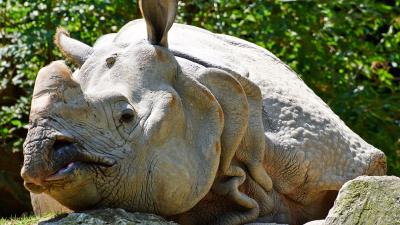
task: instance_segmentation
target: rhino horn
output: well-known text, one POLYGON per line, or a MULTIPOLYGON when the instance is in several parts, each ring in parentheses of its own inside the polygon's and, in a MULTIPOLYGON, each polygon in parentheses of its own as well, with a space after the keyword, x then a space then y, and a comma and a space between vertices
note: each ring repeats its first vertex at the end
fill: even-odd
POLYGON ((69 59, 78 66, 81 67, 83 64, 87 59, 93 52, 93 48, 84 43, 69 37, 69 33, 64 29, 62 28, 58 28, 55 37, 55 41, 54 41, 57 46, 61 51, 65 57, 69 59))
POLYGON ((37 112, 45 112, 49 111, 47 110, 55 107, 50 105, 54 103, 54 101, 59 101, 61 97, 63 102, 69 101, 71 99, 76 99, 80 94, 81 96, 80 85, 74 79, 71 71, 68 67, 63 61, 54 61, 49 65, 42 68, 39 72, 36 78, 32 101, 31 114, 32 119, 37 112), (50 96, 57 96, 56 98, 50 96), (72 91, 70 90, 75 89, 72 91))
POLYGON ((176 0, 140 0, 139 5, 141 12, 146 22, 147 26, 148 41, 154 45, 159 45, 164 47, 168 47, 167 35, 168 31, 172 26, 176 16, 177 11, 178 1, 176 0))

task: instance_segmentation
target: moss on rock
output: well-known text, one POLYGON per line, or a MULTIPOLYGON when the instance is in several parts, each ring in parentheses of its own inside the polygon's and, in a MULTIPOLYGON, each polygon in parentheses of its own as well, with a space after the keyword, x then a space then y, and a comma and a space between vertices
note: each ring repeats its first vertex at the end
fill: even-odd
POLYGON ((325 221, 326 225, 332 225, 361 224, 365 225, 386 224, 400 224, 400 178, 392 176, 362 176, 348 182, 344 185, 340 191, 333 207, 330 211, 325 221))

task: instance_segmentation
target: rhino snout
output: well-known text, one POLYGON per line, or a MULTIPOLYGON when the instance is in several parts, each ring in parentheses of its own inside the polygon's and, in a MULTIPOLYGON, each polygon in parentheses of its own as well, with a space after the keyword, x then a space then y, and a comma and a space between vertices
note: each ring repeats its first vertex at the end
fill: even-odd
POLYGON ((44 186, 46 178, 52 174, 58 169, 57 165, 68 156, 72 159, 72 150, 63 148, 63 146, 70 146, 73 142, 73 138, 61 134, 53 129, 48 127, 48 121, 37 121, 36 123, 32 124, 28 131, 27 137, 23 146, 24 160, 23 166, 21 170, 21 176, 24 180, 28 190, 35 192, 38 190, 44 189, 39 186, 44 186), (66 154, 66 150, 71 152, 66 154), (63 152, 59 149, 64 149, 63 152))
POLYGON ((24 163, 21 171, 21 175, 24 180, 25 187, 30 191, 36 193, 40 193, 50 188, 57 187, 64 184, 69 183, 78 176, 82 175, 82 171, 87 171, 95 167, 105 169, 115 165, 117 161, 107 156, 101 155, 88 151, 71 137, 63 135, 58 132, 38 126, 31 128, 28 132, 28 136, 24 145, 24 163))
POLYGON ((21 176, 24 180, 24 184, 27 189, 35 193, 42 192, 46 189, 45 185, 47 178, 57 171, 57 165, 68 159, 65 158, 73 158, 74 153, 73 148, 73 143, 65 139, 67 138, 47 137, 43 139, 35 139, 31 141, 26 142, 24 149, 24 163, 21 172, 21 176))

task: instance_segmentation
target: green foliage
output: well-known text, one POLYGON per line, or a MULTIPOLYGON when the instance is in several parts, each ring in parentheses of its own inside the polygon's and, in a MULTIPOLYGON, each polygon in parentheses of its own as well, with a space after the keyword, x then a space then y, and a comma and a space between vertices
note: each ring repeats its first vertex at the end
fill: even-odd
MULTIPOLYGON (((232 35, 248 40, 268 49, 291 66, 314 91, 357 133, 370 143, 383 150, 388 155, 389 173, 400 175, 400 4, 399 0, 312 1, 278 0, 271 1, 257 0, 240 0, 191 1, 180 1, 178 22, 203 27, 212 31, 232 35)), ((30 98, 34 79, 39 69, 53 60, 62 58, 58 50, 54 48, 52 39, 57 26, 63 26, 76 38, 92 44, 100 35, 116 31, 123 25, 132 19, 140 17, 136 1, 130 0, 104 1, 52 0, 30 1, 0 0, 0 106, 0 143, 6 144, 17 150, 21 148, 22 139, 25 135, 30 98)))

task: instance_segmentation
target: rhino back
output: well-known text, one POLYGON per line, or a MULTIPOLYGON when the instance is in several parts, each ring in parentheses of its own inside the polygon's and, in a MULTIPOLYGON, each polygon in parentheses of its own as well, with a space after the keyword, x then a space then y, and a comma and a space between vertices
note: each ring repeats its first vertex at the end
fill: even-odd
MULTIPOLYGON (((299 78, 297 74, 270 52, 256 45, 240 39, 225 35, 217 34, 196 27, 179 24, 174 24, 168 35, 169 49, 178 57, 183 58, 205 67, 214 67, 246 77, 257 84, 261 89, 263 97, 263 114, 266 139, 266 167, 274 182, 274 188, 280 193, 294 195, 291 197, 306 203, 308 198, 305 193, 316 192, 327 190, 338 190, 344 182, 364 174, 373 175, 380 175, 386 172, 385 157, 383 153, 367 143, 349 129, 339 117, 299 78)), ((114 38, 114 42, 131 44, 146 39, 145 25, 143 20, 135 20, 124 26, 114 38)))

